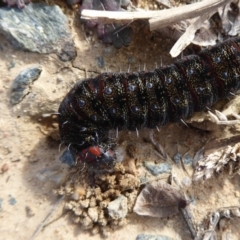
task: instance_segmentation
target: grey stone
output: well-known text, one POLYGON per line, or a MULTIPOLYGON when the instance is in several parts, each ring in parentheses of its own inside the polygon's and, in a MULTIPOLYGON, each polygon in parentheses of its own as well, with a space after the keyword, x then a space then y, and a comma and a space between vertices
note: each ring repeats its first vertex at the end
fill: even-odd
POLYGON ((13 197, 11 195, 8 197, 10 197, 8 201, 10 205, 15 205, 17 202, 17 200, 13 197))
POLYGON ((67 41, 69 42, 64 43, 60 53, 57 54, 60 60, 64 62, 69 61, 75 58, 77 54, 76 51, 76 49, 72 41, 67 41))
POLYGON ((68 21, 66 17, 58 6, 51 6, 41 3, 31 3, 22 9, 4 7, 0 9, 0 31, 14 47, 18 49, 41 53, 57 53, 59 57, 62 61, 67 61, 76 57, 76 50, 68 26, 68 21))
POLYGON ((188 165, 193 163, 193 158, 191 157, 192 156, 188 154, 184 156, 183 159, 184 164, 187 164, 188 165))
POLYGON ((182 154, 180 153, 178 153, 174 155, 173 159, 177 165, 178 164, 181 162, 182 154))
POLYGON ((136 239, 137 240, 173 240, 172 238, 162 235, 151 235, 143 234, 139 234, 136 239))
POLYGON ((156 176, 163 173, 170 173, 172 168, 173 167, 169 164, 168 163, 154 164, 150 162, 145 161, 144 164, 144 165, 148 171, 150 171, 152 175, 156 176))
POLYGON ((76 158, 74 152, 70 150, 66 149, 60 157, 60 161, 65 164, 66 164, 71 167, 75 166, 76 164, 76 160, 75 160, 76 158))
POLYGON ((118 198, 109 203, 107 208, 108 210, 109 215, 114 219, 120 219, 124 218, 127 214, 128 210, 127 202, 127 198, 125 196, 121 195, 118 198))
POLYGON ((11 92, 10 100, 11 104, 16 104, 18 103, 28 94, 29 90, 29 85, 33 83, 39 76, 42 70, 40 66, 35 66, 30 68, 29 68, 22 71, 20 73, 14 80, 11 92))
POLYGON ((105 64, 104 60, 102 56, 100 56, 96 58, 97 60, 98 65, 101 69, 102 68, 106 65, 105 64))

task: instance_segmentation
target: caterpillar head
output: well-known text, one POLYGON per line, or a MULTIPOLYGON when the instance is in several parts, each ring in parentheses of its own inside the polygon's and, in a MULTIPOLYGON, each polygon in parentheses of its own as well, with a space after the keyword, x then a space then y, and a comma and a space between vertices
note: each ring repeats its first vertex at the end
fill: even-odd
POLYGON ((112 169, 114 166, 116 162, 115 153, 112 149, 107 149, 106 151, 98 146, 90 146, 90 147, 83 149, 79 152, 77 154, 77 159, 83 162, 85 162, 89 164, 92 169, 99 170, 112 169))

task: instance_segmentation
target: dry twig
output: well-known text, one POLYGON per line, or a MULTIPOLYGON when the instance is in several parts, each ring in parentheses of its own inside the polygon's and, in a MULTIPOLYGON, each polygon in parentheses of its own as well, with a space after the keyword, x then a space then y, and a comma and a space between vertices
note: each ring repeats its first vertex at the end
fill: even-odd
POLYGON ((47 215, 45 219, 44 219, 35 231, 31 237, 30 240, 33 240, 42 230, 46 224, 47 222, 58 207, 63 201, 64 200, 64 196, 60 197, 59 199, 48 214, 47 215))
POLYGON ((110 11, 106 11, 90 10, 84 9, 81 14, 81 18, 89 20, 96 19, 103 20, 107 22, 112 22, 112 20, 119 21, 131 21, 139 19, 149 19, 150 26, 150 30, 153 30, 168 26, 174 23, 178 23, 179 21, 191 18, 194 18, 213 11, 217 11, 217 7, 218 8, 223 5, 226 5, 231 0, 206 0, 201 2, 195 3, 188 5, 175 8, 167 9, 156 11, 140 11, 136 12, 110 11))

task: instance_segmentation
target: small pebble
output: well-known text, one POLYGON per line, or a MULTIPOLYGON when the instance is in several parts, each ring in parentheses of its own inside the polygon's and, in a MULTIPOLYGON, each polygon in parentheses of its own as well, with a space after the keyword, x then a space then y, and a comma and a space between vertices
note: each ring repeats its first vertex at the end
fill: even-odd
POLYGON ((193 160, 194 159, 190 156, 192 155, 186 154, 183 158, 183 163, 187 165, 192 164, 193 160))
POLYGON ((7 172, 9 169, 8 163, 7 165, 6 163, 2 165, 1 169, 1 173, 7 172))
POLYGON ((144 177, 145 176, 141 176, 139 177, 140 183, 140 184, 147 183, 149 181, 148 178, 144 177))
POLYGON ((15 205, 17 202, 15 198, 10 195, 10 199, 8 201, 10 205, 15 205))
POLYGON ((191 204, 195 206, 197 205, 197 202, 194 196, 192 195, 190 195, 189 198, 191 204))
POLYGON ((146 161, 145 160, 144 165, 148 171, 150 171, 152 175, 156 176, 163 173, 170 173, 172 168, 172 166, 170 164, 166 163, 156 164, 150 163, 146 161))
POLYGON ((240 196, 240 195, 239 191, 235 191, 235 196, 238 197, 240 196))
POLYGON ((10 160, 12 161, 10 162, 17 162, 21 161, 21 158, 15 158, 10 160))
POLYGON ((127 215, 128 211, 127 201, 128 201, 126 197, 122 195, 121 194, 118 198, 113 201, 109 203, 107 208, 108 210, 108 212, 111 218, 116 219, 121 219, 125 217, 127 215))
POLYGON ((92 207, 94 208, 89 208, 88 211, 88 215, 93 222, 97 222, 98 218, 98 208, 96 207, 92 207))
POLYGON ((100 56, 96 58, 98 63, 98 67, 102 68, 106 65, 105 64, 104 60, 102 56, 100 56))
POLYGON ((66 149, 60 157, 61 158, 59 158, 62 163, 66 164, 70 167, 72 167, 76 165, 75 155, 73 151, 66 149))
POLYGON ((94 235, 98 234, 100 231, 99 226, 97 225, 95 225, 91 231, 91 234, 94 235))
POLYGON ((64 80, 61 76, 57 76, 56 80, 57 84, 62 83, 64 80))
POLYGON ((123 44, 125 47, 129 46, 132 40, 133 31, 131 27, 127 26, 129 27, 124 28, 123 30, 119 32, 119 35, 122 40, 123 44))
POLYGON ((178 153, 174 155, 173 159, 177 165, 178 164, 181 162, 182 154, 178 153))
POLYGON ((83 208, 88 208, 89 206, 89 204, 90 200, 88 199, 84 199, 86 200, 79 201, 79 205, 83 208))
POLYGON ((134 57, 132 56, 131 55, 128 59, 128 63, 130 64, 134 63, 134 57))
POLYGON ((188 177, 184 177, 182 180, 182 184, 186 186, 187 187, 191 186, 192 182, 190 178, 188 177))
POLYGON ((75 201, 78 201, 79 200, 79 196, 78 192, 75 191, 71 196, 71 199, 75 201))
POLYGON ((31 217, 35 215, 31 208, 28 206, 25 207, 27 217, 31 217))
POLYGON ((173 239, 167 236, 161 235, 151 235, 143 234, 139 234, 136 239, 137 240, 173 240, 173 239))
POLYGON ((114 34, 112 38, 113 46, 118 49, 119 49, 123 46, 123 42, 122 38, 120 38, 118 34, 114 34))
POLYGON ((25 96, 29 93, 29 86, 36 80, 37 80, 42 70, 41 66, 36 66, 34 67, 28 68, 20 72, 18 76, 14 79, 12 88, 11 93, 10 100, 11 104, 15 105, 16 104, 22 101, 25 96))
POLYGON ((14 60, 12 60, 9 64, 8 66, 8 70, 10 70, 10 69, 15 67, 15 63, 16 64, 14 60))

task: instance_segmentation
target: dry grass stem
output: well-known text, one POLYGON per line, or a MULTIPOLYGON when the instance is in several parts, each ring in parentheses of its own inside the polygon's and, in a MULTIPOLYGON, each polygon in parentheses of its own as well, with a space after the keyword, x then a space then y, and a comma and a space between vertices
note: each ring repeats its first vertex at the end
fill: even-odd
POLYGON ((106 22, 112 22, 112 20, 119 21, 131 21, 139 19, 149 19, 150 26, 150 30, 153 30, 168 26, 174 23, 178 23, 179 21, 199 16, 213 11, 217 11, 217 7, 218 8, 223 5, 226 5, 231 0, 207 0, 179 7, 168 9, 156 11, 138 11, 134 12, 112 11, 86 10, 88 9, 83 10, 81 14, 81 18, 89 20, 96 19, 100 19, 106 22))
POLYGON ((118 21, 131 21, 139 19, 149 19, 153 17, 159 17, 162 13, 165 10, 153 11, 145 11, 143 10, 134 12, 130 12, 124 11, 126 12, 120 11, 108 11, 94 10, 90 10, 84 9, 81 14, 81 18, 84 19, 90 20, 95 19, 100 19, 105 21, 103 22, 113 22, 113 20, 118 21))

